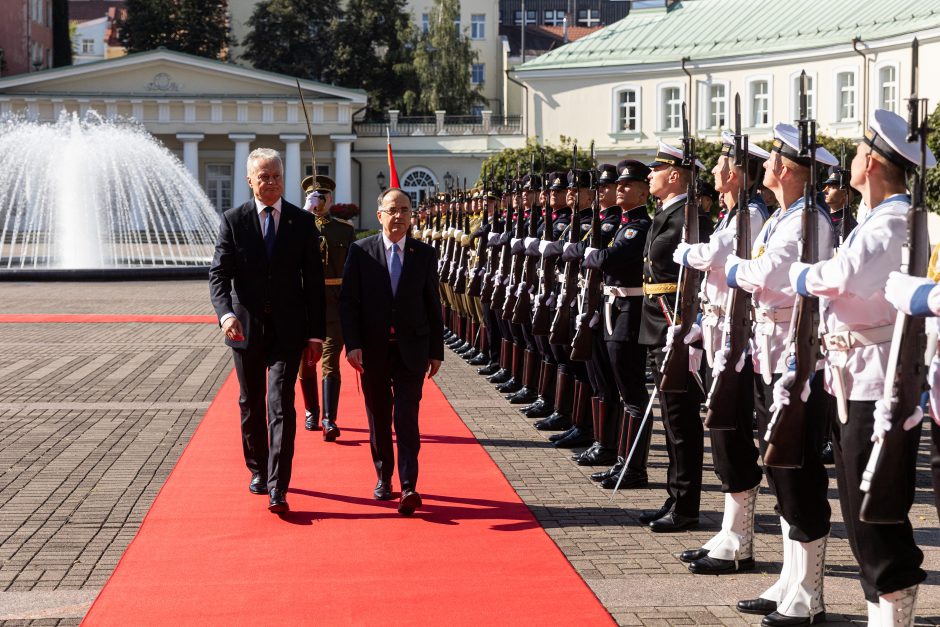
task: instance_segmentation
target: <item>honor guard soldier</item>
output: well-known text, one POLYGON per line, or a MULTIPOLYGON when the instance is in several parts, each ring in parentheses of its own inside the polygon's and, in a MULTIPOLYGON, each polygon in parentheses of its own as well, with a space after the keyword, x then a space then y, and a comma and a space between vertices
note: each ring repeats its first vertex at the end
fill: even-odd
POLYGON ((834 165, 830 170, 828 178, 823 182, 822 187, 826 203, 830 208, 830 215, 836 233, 838 242, 841 243, 841 234, 846 234, 853 230, 857 223, 856 219, 849 211, 852 189, 849 185, 849 178, 852 173, 834 165), (843 220, 847 221, 843 226, 843 220))
MULTIPOLYGON (((340 354, 343 348, 343 339, 339 316, 339 295, 346 258, 349 248, 355 240, 355 230, 351 223, 330 214, 336 183, 327 175, 307 176, 300 184, 307 198, 305 209, 316 215, 316 225, 320 232, 320 248, 325 278, 326 332, 321 363, 322 379, 322 433, 324 441, 333 442, 340 434, 340 428, 336 426, 341 379, 339 364, 340 354)), ((305 407, 305 428, 310 431, 320 429, 318 422, 320 411, 317 395, 316 369, 302 362, 299 375, 305 407)))
MULTIPOLYGON (((802 295, 819 297, 824 306, 826 365, 825 388, 837 398, 839 416, 833 436, 840 503, 850 546, 860 568, 860 580, 869 607, 869 625, 913 625, 913 608, 918 585, 927 577, 920 567, 924 556, 914 540, 912 527, 905 514, 903 523, 875 524, 860 521, 862 472, 870 457, 874 441, 882 439, 891 426, 891 412, 883 399, 885 387, 892 388, 894 381, 885 381, 897 313, 885 297, 884 288, 890 273, 902 265, 902 245, 907 238, 907 217, 911 204, 906 174, 920 162, 920 144, 907 142, 908 123, 896 113, 876 109, 851 165, 851 182, 871 211, 843 242, 836 257, 811 265, 795 262, 790 269, 791 285, 802 295)), ((904 492, 905 510, 913 504, 917 452, 923 414, 918 406, 914 415, 899 427, 912 432, 904 459, 891 459, 884 462, 905 469, 899 474, 906 479, 893 488, 904 492)), ((928 168, 937 165, 933 155, 928 153, 928 168)))
MULTIPOLYGON (((682 552, 680 560, 690 563, 690 571, 697 574, 722 574, 753 569, 753 550, 755 502, 762 473, 757 461, 759 454, 753 435, 754 396, 753 392, 753 368, 745 349, 740 358, 741 364, 730 364, 739 371, 737 389, 730 390, 731 402, 721 403, 735 414, 728 422, 733 428, 710 430, 714 469, 721 481, 721 490, 725 494, 722 530, 701 548, 682 552)), ((748 171, 736 164, 735 135, 725 130, 721 136, 721 153, 712 171, 716 191, 722 194, 727 211, 707 242, 693 245, 680 242, 672 257, 678 264, 705 272, 701 290, 701 330, 707 363, 720 373, 727 366, 728 350, 722 336, 729 299, 729 290, 724 269, 727 258, 737 247, 738 213, 741 209, 737 205, 741 191, 746 191, 750 243, 754 242, 768 216, 767 208, 757 191, 763 164, 770 155, 755 144, 748 144, 748 171)), ((706 389, 711 389, 711 382, 706 378, 706 389)))
MULTIPOLYGON (((677 292, 680 267, 671 257, 681 239, 685 221, 684 209, 687 199, 687 191, 693 175, 692 166, 684 164, 683 151, 661 142, 655 160, 650 165, 650 193, 662 201, 662 207, 655 215, 647 235, 644 263, 644 295, 639 342, 648 347, 654 362, 653 373, 657 388, 661 388, 667 331, 670 324, 664 307, 674 310, 677 292)), ((699 520, 704 442, 704 434, 700 413, 700 405, 703 395, 690 371, 685 392, 660 392, 659 399, 666 437, 669 462, 667 480, 668 497, 660 510, 640 515, 640 521, 656 532, 671 532, 697 526, 699 520)), ((699 209, 699 241, 707 241, 712 223, 699 209)), ((698 370, 690 358, 690 370, 698 370)))
MULTIPOLYGON (((726 272, 729 287, 740 288, 752 293, 755 315, 754 342, 757 348, 753 361, 755 376, 761 375, 755 386, 755 405, 761 454, 766 454, 765 434, 772 414, 773 383, 794 375, 787 362, 791 323, 796 295, 790 285, 788 270, 800 255, 805 185, 809 182, 811 158, 800 154, 799 131, 790 124, 778 124, 774 130, 773 149, 765 164, 764 185, 770 189, 781 205, 764 225, 755 242, 751 260, 743 260, 732 254, 727 257, 726 272)), ((830 528, 830 508, 827 498, 828 478, 820 457, 820 433, 825 424, 826 400, 822 376, 814 376, 806 400, 806 427, 803 434, 803 465, 796 468, 765 467, 769 485, 776 498, 784 546, 784 561, 778 581, 756 599, 740 601, 737 608, 745 613, 765 614, 762 624, 766 626, 809 624, 824 617, 823 580, 826 544, 830 528)), ((819 197, 817 217, 818 259, 829 259, 833 254, 833 235, 828 207, 819 197)), ((822 147, 816 146, 816 161, 824 166, 835 165, 836 159, 822 147)))
POLYGON ((478 374, 488 377, 496 375, 502 368, 506 350, 501 328, 498 322, 498 314, 493 308, 488 292, 492 292, 492 285, 499 277, 500 254, 503 238, 508 238, 508 225, 505 208, 501 207, 502 203, 502 192, 490 181, 486 203, 487 211, 491 211, 491 227, 487 236, 488 264, 484 279, 484 286, 481 301, 484 317, 484 323, 488 336, 488 342, 490 357, 489 364, 479 369, 478 374))

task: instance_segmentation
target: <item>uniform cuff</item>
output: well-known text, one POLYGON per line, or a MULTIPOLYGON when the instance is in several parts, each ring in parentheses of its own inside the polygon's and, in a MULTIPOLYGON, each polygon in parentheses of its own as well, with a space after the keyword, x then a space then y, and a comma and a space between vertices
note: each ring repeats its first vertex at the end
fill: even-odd
POLYGON ((932 284, 926 284, 918 287, 914 292, 911 298, 910 305, 911 315, 919 317, 932 317, 935 315, 929 306, 929 296, 931 292, 936 285, 932 284))
POLYGON ((219 321, 219 325, 220 327, 224 324, 227 319, 235 317, 235 313, 229 312, 220 317, 219 321))
POLYGON ((727 278, 727 285, 732 288, 739 288, 739 286, 736 278, 736 274, 739 268, 739 264, 735 264, 728 273, 727 278))
POLYGON ((683 257, 682 265, 688 268, 692 266, 688 263, 688 256, 691 249, 692 248, 689 248, 684 252, 683 257))
POLYGON ((806 281, 808 273, 811 268, 807 267, 801 271, 797 279, 796 284, 796 290, 799 295, 806 297, 813 297, 814 295, 808 291, 806 285, 806 281))

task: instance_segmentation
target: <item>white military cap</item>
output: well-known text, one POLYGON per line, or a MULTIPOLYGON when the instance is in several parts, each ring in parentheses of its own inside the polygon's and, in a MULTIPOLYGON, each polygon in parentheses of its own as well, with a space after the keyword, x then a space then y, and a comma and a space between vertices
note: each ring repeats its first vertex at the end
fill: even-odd
MULTIPOLYGON (((798 164, 808 166, 811 159, 799 156, 799 130, 790 124, 780 123, 774 127, 774 138, 772 152, 777 152, 798 164)), ((815 151, 816 161, 826 166, 838 165, 839 161, 828 151, 824 147, 817 145, 815 151)))
MULTIPOLYGON (((723 130, 720 139, 722 145, 721 156, 735 157, 734 151, 735 143, 734 134, 728 130, 723 130)), ((767 160, 770 156, 768 152, 764 150, 754 143, 749 141, 748 144, 748 152, 751 157, 763 160, 767 160)))
MULTIPOLYGON (((907 170, 914 166, 919 166, 921 154, 919 142, 907 142, 908 128, 907 121, 894 112, 882 109, 876 109, 871 116, 869 128, 865 133, 863 141, 871 147, 871 149, 902 169, 907 170)), ((936 167, 937 161, 928 146, 926 158, 926 168, 936 167)))
MULTIPOLYGON (((645 165, 650 168, 660 167, 665 165, 692 169, 683 165, 683 150, 672 146, 660 140, 657 154, 653 162, 645 165)), ((704 169, 705 167, 700 160, 696 159, 696 166, 700 169, 704 169)))

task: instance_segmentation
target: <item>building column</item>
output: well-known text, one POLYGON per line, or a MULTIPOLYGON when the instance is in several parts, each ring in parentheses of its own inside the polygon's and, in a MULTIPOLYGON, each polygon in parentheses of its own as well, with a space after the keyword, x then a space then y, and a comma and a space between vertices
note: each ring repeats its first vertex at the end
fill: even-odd
POLYGON ((251 199, 251 192, 247 182, 247 159, 250 152, 250 143, 255 140, 256 134, 251 134, 236 133, 228 135, 229 139, 234 142, 235 146, 233 169, 233 185, 232 189, 233 199, 233 206, 238 206, 246 202, 251 199))
POLYGON ((284 198, 295 205, 303 207, 305 200, 302 196, 302 191, 300 187, 302 178, 301 176, 302 170, 300 152, 300 143, 306 139, 306 135, 294 134, 283 134, 278 137, 285 143, 284 168, 284 198))
POLYGON ((351 148, 352 142, 358 137, 355 135, 331 135, 330 138, 334 145, 334 156, 336 189, 335 198, 335 203, 347 203, 351 202, 352 195, 351 164, 351 148))
POLYGON ((183 143, 183 161, 184 165, 198 184, 199 180, 198 159, 198 145, 204 138, 204 134, 200 133, 177 133, 176 138, 183 143))

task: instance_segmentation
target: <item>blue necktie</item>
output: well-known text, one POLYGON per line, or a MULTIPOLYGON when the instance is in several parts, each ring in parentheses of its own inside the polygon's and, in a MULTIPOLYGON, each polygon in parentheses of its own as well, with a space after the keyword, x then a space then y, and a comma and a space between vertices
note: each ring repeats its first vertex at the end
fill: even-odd
POLYGON ((266 215, 264 222, 264 242, 268 258, 272 257, 276 237, 275 224, 273 214, 273 207, 268 206, 263 209, 266 215))
POLYGON ((400 249, 397 243, 393 243, 392 250, 392 256, 390 266, 390 278, 393 295, 396 294, 402 270, 402 263, 399 255, 400 249))

